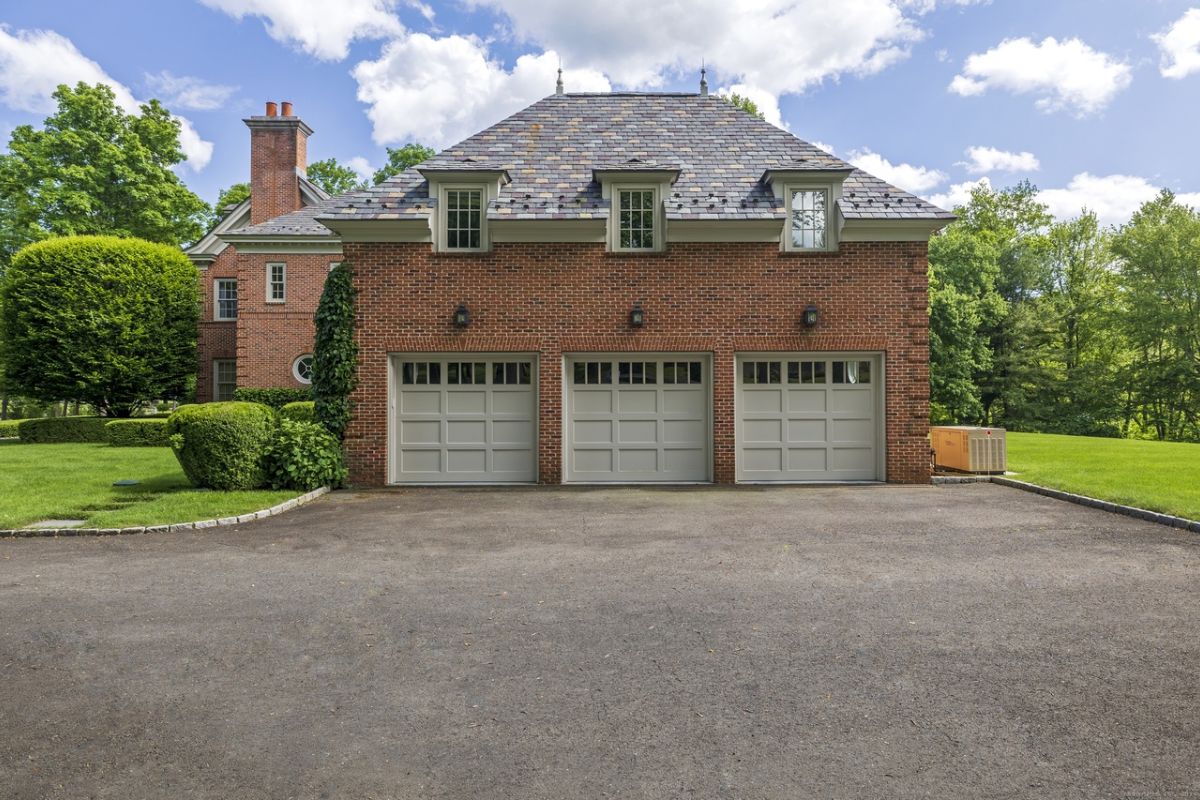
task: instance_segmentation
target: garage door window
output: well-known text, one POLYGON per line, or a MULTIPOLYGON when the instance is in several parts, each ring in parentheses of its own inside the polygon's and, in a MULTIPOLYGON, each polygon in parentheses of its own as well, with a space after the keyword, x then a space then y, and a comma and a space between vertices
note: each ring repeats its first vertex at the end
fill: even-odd
POLYGON ((473 385, 486 384, 487 376, 486 364, 478 362, 452 362, 447 365, 447 384, 452 385, 473 385))
POLYGON ((402 384, 407 385, 441 385, 441 364, 434 362, 405 362, 402 367, 402 384))
POLYGON ((690 384, 700 384, 702 380, 702 364, 698 361, 690 362, 663 362, 663 383, 671 385, 690 384))
POLYGON ((531 381, 531 362, 498 362, 493 365, 493 384, 500 385, 529 385, 531 381))
POLYGON ((799 362, 788 362, 788 384, 814 385, 826 383, 826 361, 801 361, 799 362))
POLYGON ((833 366, 833 384, 869 384, 871 380, 871 361, 834 361, 833 366))
POLYGON ((753 385, 781 384, 781 362, 775 361, 748 361, 743 363, 743 383, 753 385))
POLYGON ((618 384, 636 384, 641 385, 657 383, 657 362, 618 362, 618 384))
POLYGON ((589 362, 575 362, 573 368, 573 383, 577 385, 603 385, 612 383, 612 362, 605 362, 591 361, 589 362))

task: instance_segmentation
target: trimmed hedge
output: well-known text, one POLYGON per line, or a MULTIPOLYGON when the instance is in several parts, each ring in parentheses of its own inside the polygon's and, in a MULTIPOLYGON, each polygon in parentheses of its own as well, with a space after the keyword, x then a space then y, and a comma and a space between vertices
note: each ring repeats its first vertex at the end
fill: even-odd
POLYGON ((315 414, 315 405, 314 401, 299 401, 286 404, 280 410, 280 417, 303 422, 312 422, 316 421, 315 414))
POLYGON ((311 390, 307 388, 239 388, 234 391, 234 401, 254 403, 265 405, 277 411, 282 409, 286 404, 312 400, 311 390))
POLYGON ((347 473, 340 442, 323 426, 315 422, 297 421, 282 417, 268 452, 266 461, 268 478, 272 488, 310 491, 322 486, 338 486, 345 480, 347 473))
POLYGON ((83 416, 69 417, 51 417, 23 420, 18 423, 18 430, 21 441, 29 443, 107 443, 106 425, 111 419, 97 416, 83 416))
POLYGON ((109 444, 113 446, 124 447, 146 446, 163 447, 170 445, 166 418, 158 417, 149 417, 145 418, 123 419, 109 421, 105 426, 109 444))
POLYGON ((0 420, 0 439, 9 438, 14 438, 18 437, 18 424, 23 420, 0 420))
POLYGON ((195 486, 225 490, 247 490, 261 488, 266 483, 265 458, 277 426, 276 413, 263 404, 235 401, 182 406, 167 421, 171 445, 187 477, 195 486))

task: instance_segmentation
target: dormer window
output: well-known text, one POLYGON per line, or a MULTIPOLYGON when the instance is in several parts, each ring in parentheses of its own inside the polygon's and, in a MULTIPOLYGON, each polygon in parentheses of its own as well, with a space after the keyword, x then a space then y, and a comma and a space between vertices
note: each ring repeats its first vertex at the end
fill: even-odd
POLYGON ((445 188, 444 193, 445 225, 444 243, 447 250, 458 251, 480 250, 483 246, 483 188, 445 188))
POLYGON ((619 223, 618 242, 618 250, 656 250, 656 190, 652 188, 638 188, 617 190, 619 223))
POLYGON ((805 189, 791 190, 790 195, 789 211, 791 248, 797 250, 828 250, 829 198, 827 189, 805 189))

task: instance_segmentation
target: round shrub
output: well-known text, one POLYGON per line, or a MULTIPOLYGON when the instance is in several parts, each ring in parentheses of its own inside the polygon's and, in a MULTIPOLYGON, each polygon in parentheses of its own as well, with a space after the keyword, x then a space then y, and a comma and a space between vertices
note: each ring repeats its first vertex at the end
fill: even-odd
POLYGON ((0 328, 7 389, 14 393, 48 401, 68 399, 86 402, 109 417, 128 417, 152 401, 182 397, 195 371, 198 312, 196 269, 177 246, 109 236, 67 236, 31 244, 15 254, 0 280, 0 328))
POLYGON ((252 402, 266 405, 276 410, 280 410, 286 404, 311 400, 313 396, 310 388, 291 388, 285 387, 263 388, 241 387, 235 389, 233 399, 237 401, 252 402))
POLYGON ((291 420, 285 417, 280 419, 278 429, 268 451, 266 462, 268 479, 272 488, 309 491, 324 486, 338 486, 345 480, 347 473, 339 441, 322 426, 316 423, 291 420))
POLYGON ((182 406, 169 418, 167 424, 171 445, 188 479, 196 486, 224 490, 248 490, 262 487, 266 481, 264 462, 276 425, 275 413, 269 408, 260 404, 240 402, 223 402, 182 406))
POLYGON ((315 405, 314 401, 289 402, 280 409, 280 416, 284 418, 296 421, 311 422, 316 421, 315 416, 315 405))

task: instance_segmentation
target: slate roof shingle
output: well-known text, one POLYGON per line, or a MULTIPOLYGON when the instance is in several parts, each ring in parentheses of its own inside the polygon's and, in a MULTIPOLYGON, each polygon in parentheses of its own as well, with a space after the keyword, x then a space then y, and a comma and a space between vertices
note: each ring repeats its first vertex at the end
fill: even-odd
MULTIPOLYGON (((784 220, 786 211, 761 178, 766 170, 848 170, 839 207, 846 220, 953 220, 953 215, 851 165, 777 127, 737 109, 717 96, 663 93, 552 94, 422 163, 418 169, 505 170, 511 179, 487 209, 488 218, 542 220, 607 218, 609 207, 592 175, 596 169, 678 169, 680 174, 664 199, 667 220, 784 220)), ((435 201, 427 196, 428 184, 417 168, 411 168, 377 186, 337 197, 236 232, 243 235, 330 236, 330 230, 319 221, 427 218, 435 201)))

